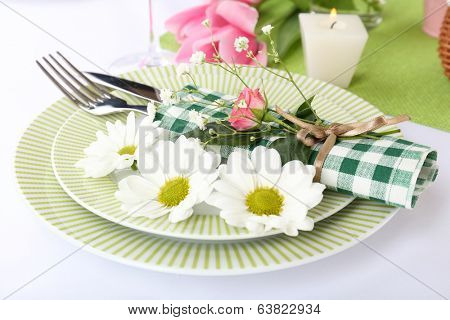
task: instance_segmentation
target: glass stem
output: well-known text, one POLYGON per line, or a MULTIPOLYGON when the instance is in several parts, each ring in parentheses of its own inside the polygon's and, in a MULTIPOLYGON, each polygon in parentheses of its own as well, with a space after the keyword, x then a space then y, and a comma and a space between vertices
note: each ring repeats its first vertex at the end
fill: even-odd
POLYGON ((148 0, 149 14, 149 37, 150 45, 149 43, 150 48, 153 48, 154 46, 154 37, 153 20, 152 2, 152 0, 148 0))

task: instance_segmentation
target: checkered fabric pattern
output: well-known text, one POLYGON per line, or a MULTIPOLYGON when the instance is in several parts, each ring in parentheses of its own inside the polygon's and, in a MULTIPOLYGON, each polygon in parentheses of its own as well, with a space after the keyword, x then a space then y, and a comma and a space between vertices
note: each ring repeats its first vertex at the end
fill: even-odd
MULTIPOLYGON (((379 140, 369 139, 343 140, 338 142, 327 156, 322 169, 321 182, 336 191, 350 194, 360 197, 376 200, 380 200, 387 204, 402 207, 413 208, 419 195, 436 177, 438 170, 436 163, 437 153, 428 147, 420 145, 401 139, 390 137, 385 137, 379 140)), ((321 146, 320 143, 314 147, 309 163, 313 163, 321 146)))
POLYGON ((180 102, 174 105, 161 105, 158 109, 155 120, 161 120, 161 127, 162 127, 176 134, 183 134, 197 128, 197 126, 189 120, 189 111, 197 111, 209 117, 210 121, 214 121, 218 119, 223 119, 227 117, 229 113, 229 109, 217 106, 219 105, 214 103, 220 99, 231 105, 232 101, 235 97, 221 94, 205 89, 201 89, 201 92, 190 93, 186 92, 195 88, 190 86, 186 86, 183 91, 179 92, 178 95, 180 102))
MULTIPOLYGON (((330 189, 364 198, 381 201, 390 205, 408 208, 413 208, 420 194, 436 177, 438 172, 436 151, 428 147, 401 139, 390 137, 384 137, 378 140, 370 139, 342 140, 337 142, 328 155, 324 163, 320 181, 330 189)), ((161 126, 176 135, 185 133, 196 128, 195 124, 189 121, 189 110, 195 110, 209 116, 210 121, 227 118, 230 108, 218 108, 214 101, 221 99, 231 104, 233 97, 203 89, 201 93, 189 94, 185 92, 180 93, 181 103, 171 106, 160 106, 155 120, 161 120, 161 126)), ((215 146, 214 151, 219 152, 224 159, 236 148, 229 146, 215 146)), ((313 164, 322 144, 316 144, 308 163, 313 164)), ((270 146, 271 141, 263 140, 248 148, 252 149, 257 145, 270 146)))
MULTIPOLYGON (((197 125, 193 123, 189 120, 189 111, 194 110, 199 112, 209 117, 207 122, 213 122, 217 120, 224 119, 228 117, 230 113, 230 108, 219 107, 219 103, 215 103, 220 99, 231 107, 236 97, 219 93, 203 88, 197 92, 188 93, 188 90, 192 90, 196 88, 191 86, 187 86, 177 94, 181 101, 174 105, 162 105, 158 108, 155 119, 161 121, 160 127, 169 130, 173 139, 180 135, 188 132, 197 128, 197 125)), ((230 153, 238 148, 250 150, 259 145, 268 146, 275 138, 268 140, 263 139, 252 145, 246 148, 226 146, 209 146, 210 149, 220 154, 223 158, 227 158, 230 153)))

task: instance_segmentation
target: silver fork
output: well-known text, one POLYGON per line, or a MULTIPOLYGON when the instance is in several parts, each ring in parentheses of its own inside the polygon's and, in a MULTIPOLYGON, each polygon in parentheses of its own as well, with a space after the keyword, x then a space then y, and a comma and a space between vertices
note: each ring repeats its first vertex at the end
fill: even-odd
POLYGON ((57 52, 58 59, 49 53, 49 59, 42 57, 46 67, 37 60, 36 62, 40 68, 45 74, 63 93, 70 100, 83 110, 95 115, 105 115, 113 113, 128 111, 135 111, 146 114, 147 112, 147 107, 143 105, 130 105, 124 100, 114 96, 109 93, 103 88, 93 82, 64 57, 60 52, 57 52))

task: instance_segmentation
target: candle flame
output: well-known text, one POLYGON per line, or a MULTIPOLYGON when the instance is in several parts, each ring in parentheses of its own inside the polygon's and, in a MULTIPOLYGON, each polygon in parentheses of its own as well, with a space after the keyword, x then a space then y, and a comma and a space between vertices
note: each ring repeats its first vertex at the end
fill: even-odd
POLYGON ((332 20, 336 20, 337 12, 336 8, 332 8, 330 12, 330 19, 332 20))

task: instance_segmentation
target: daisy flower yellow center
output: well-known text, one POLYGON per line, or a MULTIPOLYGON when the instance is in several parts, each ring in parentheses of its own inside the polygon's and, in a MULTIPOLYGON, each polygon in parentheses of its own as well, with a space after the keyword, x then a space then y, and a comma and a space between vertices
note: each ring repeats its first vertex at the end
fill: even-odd
POLYGON ((133 145, 127 145, 129 146, 125 146, 118 151, 119 156, 120 155, 124 155, 126 154, 130 155, 134 155, 135 152, 137 147, 133 145))
POLYGON ((247 194, 246 199, 246 205, 249 211, 254 214, 259 216, 268 215, 280 215, 284 202, 284 198, 277 189, 266 187, 260 187, 247 194))
POLYGON ((172 207, 177 206, 180 202, 184 200, 189 193, 190 187, 189 183, 189 179, 184 177, 176 177, 165 181, 167 182, 161 187, 157 198, 159 202, 168 207, 172 207))

